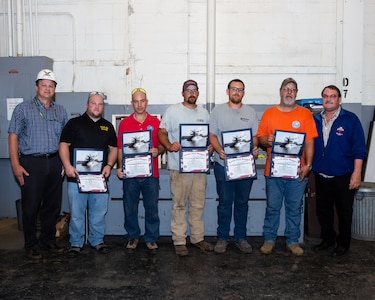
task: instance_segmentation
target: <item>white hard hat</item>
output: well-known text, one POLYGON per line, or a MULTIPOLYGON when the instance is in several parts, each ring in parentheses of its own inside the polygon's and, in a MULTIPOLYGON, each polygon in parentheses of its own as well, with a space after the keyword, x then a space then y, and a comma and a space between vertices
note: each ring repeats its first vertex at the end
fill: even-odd
POLYGON ((40 71, 37 76, 36 81, 43 79, 54 81, 57 84, 56 78, 52 70, 46 69, 44 69, 40 71))

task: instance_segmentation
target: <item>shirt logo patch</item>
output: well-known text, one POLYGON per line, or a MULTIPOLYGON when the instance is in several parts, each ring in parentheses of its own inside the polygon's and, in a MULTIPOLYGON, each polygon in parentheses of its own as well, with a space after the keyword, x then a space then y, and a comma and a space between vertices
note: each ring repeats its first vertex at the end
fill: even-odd
POLYGON ((295 128, 300 128, 300 122, 297 120, 296 120, 292 122, 292 127, 295 128))
POLYGON ((336 135, 341 136, 344 134, 344 129, 341 125, 338 129, 337 127, 336 134, 336 135))
POLYGON ((101 125, 100 128, 102 131, 108 131, 109 130, 108 126, 105 126, 101 125))
POLYGON ((249 118, 247 118, 241 117, 240 119, 241 121, 248 122, 249 120, 249 118))
POLYGON ((153 126, 149 125, 147 126, 147 130, 153 131, 154 130, 153 126))

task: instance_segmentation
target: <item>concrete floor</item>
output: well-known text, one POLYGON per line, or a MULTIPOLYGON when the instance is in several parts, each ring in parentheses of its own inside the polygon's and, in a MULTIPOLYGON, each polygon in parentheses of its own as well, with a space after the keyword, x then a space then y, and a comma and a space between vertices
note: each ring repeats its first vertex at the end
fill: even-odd
MULTIPOLYGON (((326 253, 317 255, 310 248, 320 240, 306 238, 303 246, 306 251, 304 257, 296 257, 285 251, 284 238, 279 238, 274 252, 271 256, 260 255, 259 248, 262 243, 262 237, 251 237, 247 238, 254 248, 253 254, 243 254, 230 243, 226 254, 204 253, 190 245, 191 256, 185 257, 176 257, 170 237, 160 238, 158 255, 152 255, 147 252, 145 244, 141 243, 136 253, 127 255, 123 249, 125 239, 120 236, 106 236, 106 242, 113 248, 109 255, 100 255, 87 246, 79 257, 69 259, 65 254, 57 255, 45 252, 41 261, 31 261, 24 256, 22 232, 18 230, 17 223, 15 219, 1 219, 0 224, 0 298, 5 299, 190 299, 368 299, 375 299, 375 242, 353 240, 351 249, 348 255, 338 258, 329 257, 326 253)), ((60 245, 67 246, 67 240, 63 240, 60 245)), ((209 237, 209 241, 215 242, 214 237, 209 237)))

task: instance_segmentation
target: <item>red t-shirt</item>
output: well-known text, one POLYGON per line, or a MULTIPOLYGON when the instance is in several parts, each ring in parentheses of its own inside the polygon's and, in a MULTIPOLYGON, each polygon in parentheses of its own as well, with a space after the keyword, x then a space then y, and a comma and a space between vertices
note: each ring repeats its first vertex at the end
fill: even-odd
MULTIPOLYGON (((157 148, 160 144, 158 137, 158 133, 160 122, 158 118, 147 113, 146 119, 142 122, 137 121, 134 117, 134 113, 123 119, 119 124, 117 140, 117 144, 119 151, 122 151, 122 132, 128 132, 146 130, 151 130, 151 140, 153 148, 157 148)), ((154 177, 157 178, 159 177, 158 162, 158 157, 153 157, 152 160, 153 163, 154 177)))

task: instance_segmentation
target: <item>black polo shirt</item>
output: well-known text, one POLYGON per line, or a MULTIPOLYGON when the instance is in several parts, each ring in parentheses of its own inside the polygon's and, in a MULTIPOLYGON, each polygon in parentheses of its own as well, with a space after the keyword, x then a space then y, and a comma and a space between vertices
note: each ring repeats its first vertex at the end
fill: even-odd
POLYGON ((73 166, 74 152, 74 148, 92 148, 104 150, 103 161, 103 168, 107 163, 108 153, 109 149, 108 146, 117 147, 117 137, 113 125, 108 121, 102 118, 97 121, 93 121, 85 112, 83 115, 69 120, 65 127, 64 127, 60 138, 60 142, 65 142, 70 144, 70 160, 73 166))

